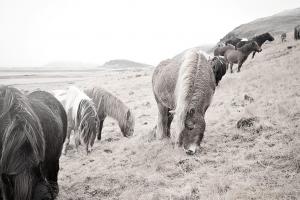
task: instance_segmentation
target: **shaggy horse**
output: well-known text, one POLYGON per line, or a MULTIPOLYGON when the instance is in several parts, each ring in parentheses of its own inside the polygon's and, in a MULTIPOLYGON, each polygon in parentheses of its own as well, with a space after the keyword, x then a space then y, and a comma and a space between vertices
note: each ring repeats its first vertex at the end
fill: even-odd
POLYGON ((229 44, 228 45, 221 47, 217 47, 214 51, 214 56, 224 56, 225 52, 230 49, 235 49, 235 47, 233 45, 229 44))
MULTIPOLYGON (((264 33, 260 35, 253 37, 251 40, 247 41, 243 41, 239 42, 236 46, 236 48, 239 48, 245 45, 246 44, 248 44, 252 42, 253 41, 257 42, 258 46, 260 47, 267 41, 274 41, 274 38, 270 33, 266 32, 268 33, 264 33)), ((252 57, 253 58, 254 58, 256 51, 254 51, 252 57)))
POLYGON ((216 83, 216 85, 217 87, 219 82, 226 73, 227 67, 228 69, 228 64, 224 58, 220 56, 216 56, 210 61, 209 61, 213 69, 213 70, 215 77, 216 83))
POLYGON ((107 91, 99 87, 95 88, 85 90, 85 92, 92 100, 96 106, 97 114, 100 121, 98 134, 97 139, 101 141, 101 134, 103 126, 104 121, 107 116, 111 117, 116 120, 117 120, 123 136, 128 137, 132 135, 133 135, 134 129, 135 119, 134 121, 134 116, 131 111, 123 102, 113 95, 107 91))
POLYGON ((282 33, 280 37, 281 37, 281 41, 283 42, 287 42, 286 41, 287 34, 286 33, 282 33))
POLYGON ((57 182, 57 177, 59 169, 59 161, 63 144, 66 136, 67 126, 67 117, 64 108, 54 96, 46 92, 40 91, 34 92, 26 96, 16 89, 11 87, 4 86, 0 86, 0 146, 1 157, 0 166, 1 180, 0 182, 3 199, 12 200, 55 200, 59 190, 57 182))
POLYGON ((66 140, 64 144, 63 150, 63 154, 66 154, 68 145, 69 145, 71 132, 74 131, 75 135, 75 145, 77 150, 81 140, 85 144, 87 153, 90 152, 94 144, 95 138, 97 134, 98 124, 99 121, 94 103, 87 95, 76 87, 71 85, 66 91, 60 90, 53 91, 56 97, 63 105, 67 113, 68 117, 68 128, 66 140))
POLYGON ((171 137, 173 143, 178 143, 179 146, 183 146, 187 154, 194 154, 201 142, 205 129, 205 122, 204 118, 206 110, 209 106, 215 90, 216 84, 213 70, 203 54, 195 48, 189 50, 179 59, 177 55, 174 58, 163 61, 157 66, 153 74, 152 81, 152 86, 154 95, 158 108, 158 120, 156 128, 156 137, 161 138, 167 138, 171 137), (173 119, 174 114, 175 133, 171 135, 170 130, 171 123, 173 119))
POLYGON ((251 43, 246 44, 240 48, 239 48, 236 50, 230 50, 226 51, 224 56, 225 56, 226 61, 230 64, 230 69, 232 74, 233 72, 232 68, 233 64, 238 64, 238 72, 240 72, 240 69, 242 65, 246 60, 249 54, 254 51, 256 52, 260 52, 261 51, 261 47, 254 41, 249 42, 251 43))

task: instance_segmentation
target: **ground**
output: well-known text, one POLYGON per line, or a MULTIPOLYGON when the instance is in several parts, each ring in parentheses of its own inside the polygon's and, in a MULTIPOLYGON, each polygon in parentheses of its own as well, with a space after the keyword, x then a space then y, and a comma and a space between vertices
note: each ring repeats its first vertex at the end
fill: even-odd
POLYGON ((256 54, 254 60, 249 57, 242 67, 239 74, 235 65, 233 74, 227 73, 216 89, 212 103, 205 116, 207 126, 200 150, 193 156, 186 155, 183 150, 172 146, 169 140, 158 140, 154 138, 151 131, 156 122, 157 110, 151 87, 151 78, 153 70, 107 71, 88 70, 84 71, 72 71, 68 70, 36 72, 16 72, 2 71, 0 77, 0 84, 9 84, 21 89, 26 92, 38 89, 50 91, 54 89, 60 89, 74 84, 82 88, 98 85, 108 90, 124 101, 134 112, 136 121, 135 134, 129 138, 123 137, 115 121, 111 119, 105 121, 102 140, 96 142, 93 152, 86 156, 83 146, 78 152, 74 149, 73 142, 66 156, 62 156, 60 162, 59 183, 60 189, 59 200, 133 199, 149 200, 172 199, 275 199, 300 199, 300 41, 295 42, 289 33, 287 42, 282 44, 277 36, 274 42, 264 45, 261 53, 256 54))

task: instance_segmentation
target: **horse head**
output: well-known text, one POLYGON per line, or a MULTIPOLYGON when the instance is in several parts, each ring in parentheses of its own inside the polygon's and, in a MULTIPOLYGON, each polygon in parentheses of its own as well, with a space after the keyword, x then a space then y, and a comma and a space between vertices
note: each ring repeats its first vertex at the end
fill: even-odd
POLYGON ((132 136, 134 132, 134 127, 135 123, 134 116, 129 108, 126 113, 124 125, 121 128, 121 129, 123 136, 128 137, 132 136))
POLYGON ((42 173, 40 165, 37 165, 18 173, 11 173, 13 174, 3 173, 1 175, 2 187, 2 191, 3 199, 6 200, 14 199, 17 200, 54 200, 54 193, 50 185, 42 175, 42 173))
POLYGON ((266 32, 266 40, 270 41, 274 41, 274 37, 268 32, 267 34, 266 32))
POLYGON ((261 52, 262 50, 260 46, 259 46, 257 42, 253 41, 251 43, 251 49, 256 52, 261 52))
POLYGON ((196 108, 192 107, 190 107, 186 113, 186 117, 184 123, 185 126, 179 136, 179 146, 182 146, 187 154, 191 155, 195 154, 202 140, 205 129, 205 122, 203 116, 196 108))

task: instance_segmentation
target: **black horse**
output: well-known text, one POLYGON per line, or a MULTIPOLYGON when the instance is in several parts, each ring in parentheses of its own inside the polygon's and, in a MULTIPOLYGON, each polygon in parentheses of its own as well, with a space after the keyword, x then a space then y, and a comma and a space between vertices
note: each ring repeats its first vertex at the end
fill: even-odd
POLYGON ((242 41, 242 39, 235 37, 234 37, 230 39, 225 42, 225 46, 226 45, 230 44, 236 47, 237 44, 242 41))
POLYGON ((226 73, 228 66, 228 64, 226 60, 225 59, 225 58, 219 56, 215 56, 210 62, 211 66, 212 66, 215 77, 216 84, 218 87, 219 80, 220 82, 222 78, 226 73))
POLYGON ((27 96, 23 94, 18 90, 14 88, 6 86, 0 86, 0 149, 1 154, 0 169, 1 179, 0 183, 2 192, 1 196, 6 200, 52 200, 56 198, 58 191, 57 177, 59 169, 59 160, 64 140, 65 140, 67 128, 67 116, 62 105, 54 96, 49 93, 41 91, 37 91, 32 93, 27 96))
MULTIPOLYGON (((264 33, 260 35, 253 37, 251 40, 247 41, 239 41, 241 42, 237 43, 236 48, 239 48, 245 45, 246 44, 248 44, 252 42, 253 41, 257 42, 258 46, 260 47, 267 41, 274 41, 274 37, 268 32, 267 32, 265 33, 264 33)), ((256 51, 254 51, 252 55, 252 58, 254 58, 256 51)))

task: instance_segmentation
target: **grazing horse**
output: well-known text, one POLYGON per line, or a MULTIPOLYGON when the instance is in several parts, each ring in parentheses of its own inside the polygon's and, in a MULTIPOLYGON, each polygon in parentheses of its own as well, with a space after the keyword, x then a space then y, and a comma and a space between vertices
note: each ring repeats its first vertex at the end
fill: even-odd
POLYGON ((237 44, 241 41, 242 41, 242 39, 235 37, 233 37, 233 38, 226 41, 225 44, 226 45, 230 44, 234 46, 235 48, 237 44))
POLYGON ((135 122, 133 113, 132 112, 122 101, 107 91, 99 87, 95 88, 95 87, 91 89, 86 89, 84 92, 90 97, 96 106, 97 114, 100 122, 99 127, 97 138, 99 140, 101 140, 101 134, 103 126, 104 121, 107 116, 111 117, 116 120, 117 120, 123 136, 128 137, 132 135, 133 135, 135 122))
POLYGON ((287 33, 286 35, 286 33, 282 33, 281 36, 281 40, 282 42, 286 42, 287 33))
POLYGON ((294 38, 295 40, 299 40, 300 38, 300 25, 297 25, 294 29, 294 38))
POLYGON ((154 95, 158 108, 158 120, 156 128, 156 137, 161 138, 167 138, 171 137, 172 143, 177 143, 185 149, 186 153, 190 155, 195 153, 201 142, 205 129, 205 113, 210 104, 215 90, 216 84, 213 69, 203 54, 195 48, 189 50, 183 55, 178 58, 175 57, 161 62, 154 71, 152 79, 152 86, 154 95), (175 132, 174 134, 170 134, 170 127, 174 116, 175 132))
POLYGON ((224 56, 225 52, 229 49, 235 49, 235 46, 234 46, 230 44, 227 45, 222 47, 217 47, 214 51, 214 56, 224 56))
POLYGON ((53 91, 57 99, 61 102, 65 109, 67 113, 68 117, 68 129, 65 144, 64 142, 63 152, 64 156, 67 152, 67 148, 69 144, 71 132, 74 131, 75 135, 75 146, 77 150, 79 145, 82 141, 86 148, 86 152, 88 153, 92 150, 97 132, 99 119, 98 118, 95 106, 92 100, 83 92, 74 86, 70 86, 66 91, 60 90, 53 91))
POLYGON ((213 69, 213 70, 215 77, 216 83, 216 85, 217 87, 219 82, 226 73, 228 66, 228 64, 224 58, 220 56, 215 56, 211 61, 210 59, 210 63, 213 69))
POLYGON ((232 68, 233 64, 238 64, 238 72, 240 72, 240 69, 242 65, 246 60, 249 54, 254 51, 259 52, 261 51, 261 47, 255 41, 251 41, 251 42, 241 47, 236 50, 230 50, 226 51, 224 56, 225 56, 226 61, 230 64, 230 69, 232 74, 233 72, 232 68))
MULTIPOLYGON (((246 44, 251 43, 253 41, 257 42, 258 46, 260 47, 267 41, 274 41, 274 38, 270 33, 266 32, 268 33, 264 33, 260 35, 253 37, 251 40, 247 41, 242 41, 237 44, 236 47, 239 48, 245 45, 246 44)), ((252 57, 253 58, 254 58, 256 51, 254 51, 252 57)))
POLYGON ((37 91, 32 93, 27 96, 23 94, 18 90, 14 88, 6 86, 0 86, 0 146, 1 158, 0 165, 2 198, 6 200, 55 200, 59 190, 57 181, 57 177, 59 169, 59 161, 63 144, 66 136, 67 126, 67 115, 61 103, 51 94, 43 91, 37 91))

